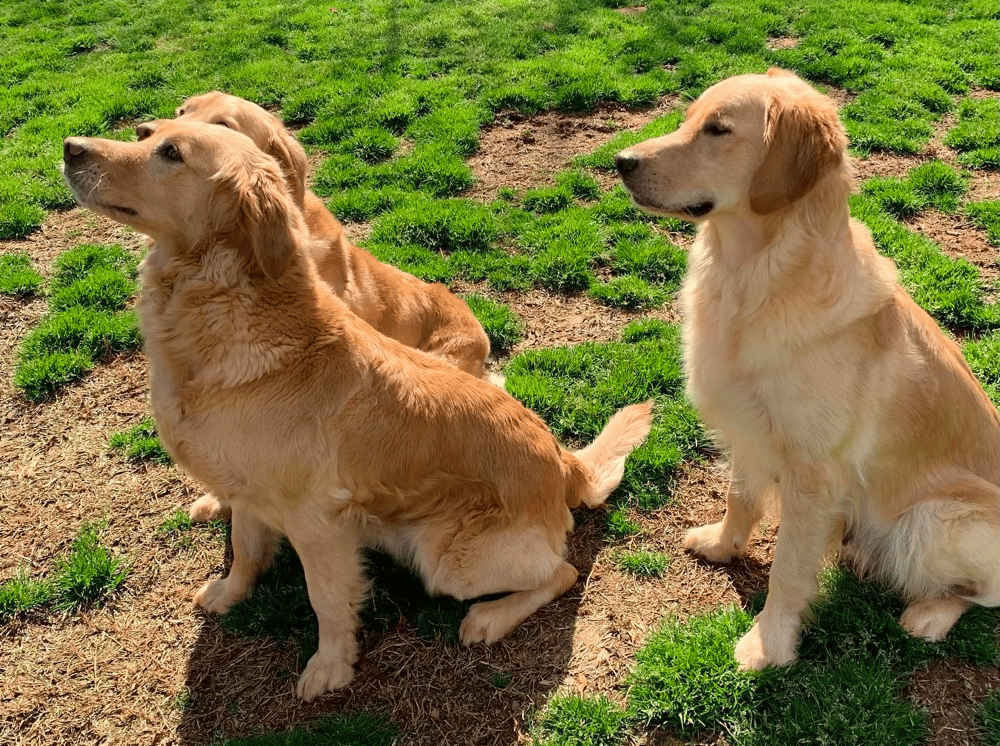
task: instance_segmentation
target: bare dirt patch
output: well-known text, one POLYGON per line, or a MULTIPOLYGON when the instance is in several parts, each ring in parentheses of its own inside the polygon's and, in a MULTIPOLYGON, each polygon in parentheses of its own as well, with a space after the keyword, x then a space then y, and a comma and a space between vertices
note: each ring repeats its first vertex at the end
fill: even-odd
MULTIPOLYGON (((496 123, 482 131, 479 150, 467 160, 476 178, 476 184, 461 196, 484 201, 494 200, 500 187, 512 187, 519 190, 550 184, 555 174, 568 168, 573 157, 593 151, 610 140, 622 129, 636 130, 679 105, 679 97, 669 96, 660 100, 655 107, 637 112, 617 105, 602 104, 592 114, 572 115, 548 112, 526 117, 516 113, 498 114, 496 123)), ((610 173, 596 173, 596 177, 605 189, 617 183, 617 175, 610 173)))

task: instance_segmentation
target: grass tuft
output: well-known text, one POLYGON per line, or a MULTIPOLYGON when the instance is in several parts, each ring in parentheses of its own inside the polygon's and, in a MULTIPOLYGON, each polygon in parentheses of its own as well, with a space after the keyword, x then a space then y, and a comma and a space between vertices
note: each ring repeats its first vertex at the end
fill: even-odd
POLYGON ((55 597, 54 608, 64 612, 86 604, 97 604, 104 600, 120 586, 130 570, 119 558, 113 557, 107 549, 99 544, 97 526, 89 523, 83 525, 68 555, 56 562, 54 579, 55 597))
POLYGON ((16 616, 47 605, 55 594, 51 581, 31 578, 27 570, 22 568, 11 579, 0 584, 0 623, 4 623, 16 616))
POLYGON ((396 729, 386 718, 362 712, 351 715, 330 715, 290 730, 245 738, 216 741, 221 746, 306 746, 388 746, 392 746, 399 742, 399 735, 396 729))
POLYGON ((465 300, 488 336, 490 341, 491 353, 495 355, 501 354, 515 345, 521 340, 523 332, 523 324, 516 314, 507 306, 477 294, 471 294, 466 296, 465 300))
POLYGON ((590 295, 603 304, 608 306, 633 310, 639 310, 658 307, 662 305, 668 298, 667 294, 661 287, 651 284, 642 278, 630 275, 613 278, 610 282, 593 285, 590 290, 590 295))
POLYGON ((538 717, 534 731, 534 742, 542 746, 616 746, 625 743, 628 713, 606 697, 581 697, 570 695, 557 695, 550 700, 538 717))
POLYGON ((30 259, 26 253, 19 252, 0 255, 0 294, 10 295, 21 298, 30 298, 40 293, 43 282, 42 276, 31 267, 30 259))
MULTIPOLYGON (((1000 200, 985 200, 970 203, 965 206, 965 213, 976 226, 987 232, 987 239, 992 245, 1000 247, 1000 200)), ((1000 264, 1000 258, 997 263, 1000 264)))
POLYGON ((113 434, 109 440, 108 446, 110 450, 119 451, 127 460, 135 462, 147 461, 163 465, 171 464, 171 458, 164 448, 156 432, 155 421, 149 417, 125 431, 113 434))
POLYGON ((620 568, 636 576, 648 578, 662 576, 670 565, 672 558, 660 552, 653 552, 641 550, 623 551, 614 556, 615 562, 620 568))
POLYGON ((1000 690, 993 690, 987 696, 982 705, 979 718, 981 727, 982 739, 985 746, 1000 746, 1000 690))
POLYGON ((82 379, 95 365, 90 356, 75 350, 70 352, 58 352, 46 353, 23 362, 18 366, 13 379, 15 385, 29 401, 40 402, 49 398, 66 385, 82 379))

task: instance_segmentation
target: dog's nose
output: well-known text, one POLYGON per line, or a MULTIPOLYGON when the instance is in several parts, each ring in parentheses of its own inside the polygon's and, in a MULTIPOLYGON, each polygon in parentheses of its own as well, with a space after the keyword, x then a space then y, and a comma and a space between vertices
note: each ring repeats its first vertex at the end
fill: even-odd
POLYGON ((89 146, 85 138, 73 137, 69 137, 64 140, 64 161, 68 163, 72 160, 76 159, 89 152, 89 146))
POLYGON ((626 151, 622 151, 616 155, 614 159, 615 165, 619 173, 623 175, 632 172, 639 165, 640 159, 626 151))

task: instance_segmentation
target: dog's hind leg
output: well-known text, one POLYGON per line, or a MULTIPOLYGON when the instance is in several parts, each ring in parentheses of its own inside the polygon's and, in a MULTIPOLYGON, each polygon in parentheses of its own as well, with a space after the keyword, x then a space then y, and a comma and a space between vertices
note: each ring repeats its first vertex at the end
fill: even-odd
POLYGON ((204 585, 194 597, 195 603, 210 613, 224 613, 235 603, 247 597, 260 574, 265 571, 273 559, 280 539, 280 534, 243 508, 233 511, 231 538, 233 549, 233 561, 228 575, 225 579, 212 581, 204 585))
POLYGON ((564 594, 575 583, 579 572, 567 562, 562 562, 552 574, 550 578, 538 588, 515 592, 497 600, 480 602, 473 605, 461 623, 459 636, 462 643, 467 646, 477 642, 492 644, 508 634, 535 611, 564 594))
POLYGON ((734 466, 727 496, 727 506, 723 521, 694 528, 688 531, 683 542, 683 547, 711 562, 727 563, 735 558, 742 557, 746 551, 750 537, 763 515, 763 505, 759 495, 747 486, 745 480, 734 466))
POLYGON ((1000 606, 1000 501, 1000 489, 972 475, 967 475, 940 491, 941 497, 921 502, 899 518, 892 533, 892 541, 887 564, 894 579, 910 597, 916 599, 903 613, 899 623, 912 635, 931 641, 942 640, 964 612, 974 604, 989 606, 1000 606))

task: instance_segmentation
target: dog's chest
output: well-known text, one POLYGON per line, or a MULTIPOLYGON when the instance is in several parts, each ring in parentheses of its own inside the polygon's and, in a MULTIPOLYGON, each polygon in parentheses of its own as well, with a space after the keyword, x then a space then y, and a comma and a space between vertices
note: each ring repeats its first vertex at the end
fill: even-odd
POLYGON ((689 304, 686 322, 684 354, 688 377, 688 393, 704 422, 729 446, 768 450, 773 453, 797 452, 814 455, 833 452, 848 434, 851 425, 848 401, 851 397, 850 376, 830 376, 836 368, 836 353, 823 348, 796 346, 783 337, 778 327, 748 323, 737 316, 720 314, 718 305, 711 303, 689 304))

